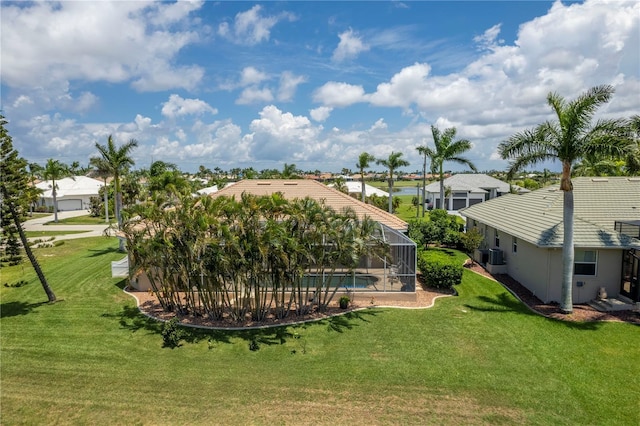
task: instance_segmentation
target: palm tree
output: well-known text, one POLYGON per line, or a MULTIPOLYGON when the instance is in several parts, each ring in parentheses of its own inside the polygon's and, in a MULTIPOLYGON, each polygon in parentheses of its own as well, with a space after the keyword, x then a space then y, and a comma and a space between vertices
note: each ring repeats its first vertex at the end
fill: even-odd
POLYGON ((593 87, 570 102, 556 93, 548 93, 547 102, 554 112, 557 120, 547 121, 532 129, 523 131, 514 135, 499 145, 499 151, 503 159, 512 159, 509 169, 510 176, 527 166, 550 160, 560 160, 562 167, 560 190, 564 191, 563 198, 563 267, 562 292, 560 306, 564 314, 573 312, 572 291, 574 260, 573 212, 574 208, 573 187, 571 179, 572 168, 577 161, 588 156, 607 156, 618 157, 624 154, 625 146, 628 142, 625 120, 600 120, 592 126, 591 120, 598 107, 608 102, 614 91, 613 87, 605 85, 593 87))
POLYGON ((431 158, 435 157, 435 153, 425 144, 416 148, 419 154, 423 155, 423 166, 422 199, 422 216, 425 217, 425 207, 426 201, 425 203, 426 187, 426 171, 427 157, 431 158))
POLYGON ((289 164, 285 163, 282 171, 279 176, 283 179, 294 179, 299 178, 298 173, 298 171, 295 164, 289 164))
POLYGON ((109 224, 109 217, 108 194, 107 180, 111 175, 109 165, 104 158, 100 157, 91 157, 89 163, 94 169, 94 175, 101 177, 104 181, 104 195, 105 217, 105 222, 109 224))
POLYGON ((460 155, 471 149, 471 144, 467 139, 462 139, 454 141, 457 131, 455 127, 449 128, 441 132, 436 126, 432 125, 431 128, 435 146, 435 150, 429 150, 427 154, 431 159, 433 168, 437 170, 439 174, 440 190, 440 208, 445 210, 444 197, 445 199, 444 178, 444 171, 443 166, 445 162, 450 161, 469 166, 473 171, 477 171, 475 165, 469 160, 460 155))
POLYGON ((357 166, 360 172, 361 184, 361 202, 365 202, 366 197, 365 184, 365 169, 369 167, 371 162, 375 161, 375 157, 367 152, 362 152, 359 156, 357 166))
POLYGON ((629 129, 631 141, 627 148, 627 151, 625 157, 625 167, 627 174, 631 176, 640 174, 640 115, 634 115, 629 122, 629 129))
POLYGON ((392 152, 387 159, 379 159, 375 162, 384 166, 389 170, 389 176, 388 181, 389 189, 388 210, 391 214, 393 211, 393 176, 394 172, 397 168, 409 166, 409 162, 401 158, 403 154, 400 152, 392 152))
POLYGON ((42 175, 43 169, 39 164, 35 163, 30 163, 26 166, 28 167, 30 182, 32 188, 31 195, 38 196, 31 200, 30 207, 30 212, 29 216, 33 216, 33 210, 34 204, 36 204, 43 190, 39 190, 35 185, 35 181, 37 177, 42 175))
POLYGON ((70 175, 70 170, 68 166, 64 164, 57 160, 49 159, 43 171, 43 178, 46 180, 51 180, 53 202, 54 216, 54 222, 57 223, 58 221, 57 190, 57 186, 56 181, 70 175))
MULTIPOLYGON (((109 135, 107 141, 107 145, 101 145, 97 142, 95 145, 99 152, 114 180, 115 200, 115 213, 118 224, 118 228, 122 229, 122 218, 121 214, 122 204, 122 197, 120 185, 120 177, 129 167, 135 164, 134 160, 130 156, 130 152, 138 145, 137 141, 133 139, 121 146, 117 148, 111 135, 109 135)), ((121 238, 120 243, 120 250, 124 250, 124 242, 121 238)))

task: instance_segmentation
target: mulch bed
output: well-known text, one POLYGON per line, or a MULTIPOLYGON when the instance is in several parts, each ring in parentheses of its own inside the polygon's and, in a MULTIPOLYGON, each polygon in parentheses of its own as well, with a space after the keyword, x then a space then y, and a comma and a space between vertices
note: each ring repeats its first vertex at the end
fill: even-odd
POLYGON ((498 274, 492 275, 480 265, 474 262, 469 262, 465 264, 466 268, 499 282, 507 288, 532 310, 547 317, 565 321, 580 322, 609 321, 625 322, 633 324, 640 325, 640 313, 632 311, 601 312, 586 304, 578 304, 574 305, 573 313, 569 314, 562 313, 558 304, 545 304, 525 287, 517 281, 505 274, 498 274))

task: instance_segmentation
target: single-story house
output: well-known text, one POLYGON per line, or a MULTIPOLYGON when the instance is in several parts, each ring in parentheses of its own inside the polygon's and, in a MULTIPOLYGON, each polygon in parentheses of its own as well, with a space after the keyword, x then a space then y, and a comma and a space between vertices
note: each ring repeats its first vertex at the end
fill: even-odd
MULTIPOLYGON (((358 181, 346 181, 344 183, 346 187, 349 194, 357 195, 360 196, 362 189, 362 182, 358 181)), ((365 183, 365 196, 370 197, 368 196, 375 195, 381 197, 388 197, 388 192, 379 189, 365 183)), ((333 184, 329 184, 328 186, 333 187, 333 184)))
POLYGON ((405 235, 408 229, 408 223, 396 216, 369 204, 363 202, 315 180, 243 180, 209 195, 213 197, 224 196, 239 198, 244 192, 259 196, 280 193, 287 199, 301 199, 307 197, 321 201, 338 212, 346 208, 351 208, 359 218, 369 217, 381 225, 383 237, 390 246, 391 262, 380 264, 376 259, 368 259, 361 265, 363 270, 372 269, 383 269, 384 277, 383 283, 378 289, 389 289, 384 282, 390 278, 389 274, 393 275, 393 279, 400 282, 402 286, 394 286, 395 291, 401 288, 405 291, 415 292, 417 252, 415 243, 405 235))
MULTIPOLYGON (((640 302, 640 177, 618 177, 596 178, 581 177, 573 179, 574 192, 574 247, 575 251, 573 289, 573 303, 586 303, 596 298, 600 289, 604 288, 609 298, 624 297, 633 303, 640 302)), ((563 250, 563 193, 558 184, 521 195, 509 194, 460 210, 460 214, 467 218, 467 230, 476 229, 485 237, 475 255, 476 260, 484 264, 490 272, 507 274, 519 282, 545 303, 560 301, 562 280, 563 250)))
MULTIPOLYGON (((509 193, 513 190, 519 194, 529 192, 529 190, 515 186, 485 174, 468 174, 456 174, 444 179, 444 187, 450 190, 449 196, 445 200, 445 208, 449 211, 456 211, 509 193)), ((426 186, 425 191, 425 198, 429 207, 436 208, 440 208, 440 182, 436 181, 426 186)))
MULTIPOLYGON (((387 297, 392 291, 397 299, 415 300, 417 252, 416 244, 404 234, 409 230, 407 222, 390 213, 356 199, 315 180, 304 179, 282 180, 243 180, 206 195, 213 198, 223 196, 239 198, 245 193, 261 196, 279 193, 286 199, 302 199, 309 197, 339 212, 347 208, 351 208, 360 219, 367 217, 377 222, 380 226, 380 236, 389 246, 389 255, 387 259, 376 257, 366 257, 361 259, 353 277, 353 286, 361 291, 376 291, 376 298, 387 297), (356 277, 370 279, 372 283, 362 287, 356 287, 356 277), (402 296, 397 294, 403 292, 402 296)), ((112 276, 122 276, 124 271, 129 270, 128 257, 118 262, 112 262, 112 276)), ((147 290, 151 287, 146 276, 141 275, 131 280, 131 285, 138 290, 147 290)))
MULTIPOLYGON (((105 184, 101 181, 85 176, 77 176, 73 177, 68 177, 55 181, 57 189, 56 195, 58 211, 81 210, 90 208, 90 197, 99 197, 99 190, 105 184)), ((36 187, 42 190, 43 192, 37 206, 53 207, 53 190, 52 181, 43 181, 36 184, 36 187)))

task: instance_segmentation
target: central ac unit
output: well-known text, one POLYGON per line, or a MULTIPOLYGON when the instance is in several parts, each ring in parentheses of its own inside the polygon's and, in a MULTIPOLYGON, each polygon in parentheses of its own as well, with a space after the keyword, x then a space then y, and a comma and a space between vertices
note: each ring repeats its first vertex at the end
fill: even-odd
POLYGON ((503 251, 500 249, 490 249, 489 252, 489 264, 494 265, 500 265, 504 264, 503 257, 503 251))

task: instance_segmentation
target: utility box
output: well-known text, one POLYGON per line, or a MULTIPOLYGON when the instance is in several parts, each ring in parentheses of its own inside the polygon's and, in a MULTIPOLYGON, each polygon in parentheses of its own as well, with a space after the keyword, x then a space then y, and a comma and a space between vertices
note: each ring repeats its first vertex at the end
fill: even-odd
POLYGON ((500 265, 504 264, 503 251, 500 249, 490 249, 489 252, 489 261, 488 263, 492 265, 500 265))

